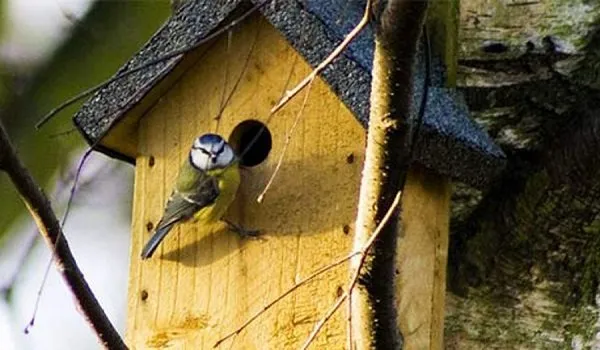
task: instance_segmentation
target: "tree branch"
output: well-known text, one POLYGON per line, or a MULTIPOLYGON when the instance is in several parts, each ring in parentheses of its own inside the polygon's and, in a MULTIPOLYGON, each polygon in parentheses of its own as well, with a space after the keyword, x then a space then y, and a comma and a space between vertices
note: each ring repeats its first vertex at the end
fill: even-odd
POLYGON ((23 201, 37 225, 40 232, 54 252, 56 265, 74 295, 78 307, 83 313, 85 318, 95 331, 101 343, 108 349, 128 349, 102 309, 78 267, 65 238, 58 220, 52 209, 49 201, 39 186, 20 160, 2 124, 0 124, 0 169, 7 173, 20 195, 23 201))
MULTIPOLYGON (((410 159, 410 128, 409 117, 413 83, 412 66, 427 7, 427 1, 384 0, 373 3, 373 22, 375 30, 375 48, 372 77, 371 104, 366 154, 360 192, 354 244, 354 251, 363 246, 392 204, 395 194, 403 190, 410 159)), ((395 260, 398 232, 399 210, 387 223, 366 257, 355 257, 351 262, 351 270, 360 271, 359 286, 350 290, 351 300, 353 341, 358 349, 385 348, 396 349, 401 347, 402 338, 397 325, 395 303, 395 260)))

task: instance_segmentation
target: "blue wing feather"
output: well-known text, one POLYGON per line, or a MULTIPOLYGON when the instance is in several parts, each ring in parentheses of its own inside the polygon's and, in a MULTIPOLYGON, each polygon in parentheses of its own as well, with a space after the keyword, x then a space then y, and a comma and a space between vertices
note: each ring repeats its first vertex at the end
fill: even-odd
POLYGON ((147 259, 151 257, 159 245, 162 241, 167 235, 171 229, 178 221, 173 221, 161 227, 158 227, 156 231, 148 241, 144 247, 141 254, 141 259, 147 259))

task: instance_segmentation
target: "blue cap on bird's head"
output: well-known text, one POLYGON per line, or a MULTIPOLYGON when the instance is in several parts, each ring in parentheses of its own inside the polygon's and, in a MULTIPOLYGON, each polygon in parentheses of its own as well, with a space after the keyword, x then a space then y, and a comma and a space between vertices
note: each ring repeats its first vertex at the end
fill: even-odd
POLYGON ((222 137, 220 135, 211 133, 206 133, 197 138, 198 143, 201 144, 216 144, 224 141, 222 137))
POLYGON ((230 165, 235 159, 235 155, 233 150, 230 146, 220 135, 209 133, 202 135, 195 140, 190 151, 189 159, 192 166, 200 170, 206 171, 218 168, 224 168, 230 165))

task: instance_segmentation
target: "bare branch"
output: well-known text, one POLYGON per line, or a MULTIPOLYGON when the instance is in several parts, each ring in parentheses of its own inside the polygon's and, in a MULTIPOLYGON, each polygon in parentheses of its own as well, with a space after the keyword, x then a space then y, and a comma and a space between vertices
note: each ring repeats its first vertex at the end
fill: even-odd
POLYGON ((128 349, 102 309, 78 267, 65 238, 58 239, 62 234, 61 226, 51 207, 50 203, 42 190, 20 160, 3 126, 0 123, 0 169, 6 172, 21 196, 23 201, 37 225, 40 232, 47 242, 56 252, 56 260, 57 267, 74 295, 78 307, 83 313, 85 318, 94 330, 100 341, 107 349, 128 349))
MULTIPOLYGON (((368 137, 359 200, 354 243, 355 249, 372 240, 371 232, 391 205, 393 193, 402 193, 412 156, 413 142, 416 138, 411 132, 409 117, 411 109, 413 78, 412 67, 428 4, 428 1, 388 0, 374 3, 375 50, 373 60, 368 137)), ((353 259, 351 266, 361 278, 360 288, 349 287, 348 292, 352 294, 353 334, 358 348, 401 348, 403 339, 397 325, 395 278, 399 212, 396 218, 387 221, 369 253, 353 259)))

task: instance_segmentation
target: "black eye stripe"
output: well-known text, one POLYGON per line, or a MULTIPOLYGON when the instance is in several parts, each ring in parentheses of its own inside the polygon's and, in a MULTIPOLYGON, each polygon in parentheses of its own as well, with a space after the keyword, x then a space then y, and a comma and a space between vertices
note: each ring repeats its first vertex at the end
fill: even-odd
POLYGON ((192 150, 197 150, 201 151, 204 154, 210 157, 219 156, 225 149, 226 143, 222 140, 219 144, 219 148, 215 151, 208 151, 204 148, 200 146, 195 145, 192 145, 192 150))
POLYGON ((224 151, 225 147, 225 142, 221 142, 220 144, 220 148, 214 153, 217 155, 219 155, 224 151))
POLYGON ((204 149, 205 148, 200 147, 192 146, 192 150, 198 150, 205 154, 209 156, 212 154, 204 149))

